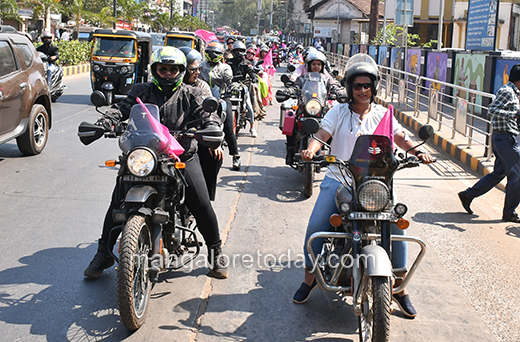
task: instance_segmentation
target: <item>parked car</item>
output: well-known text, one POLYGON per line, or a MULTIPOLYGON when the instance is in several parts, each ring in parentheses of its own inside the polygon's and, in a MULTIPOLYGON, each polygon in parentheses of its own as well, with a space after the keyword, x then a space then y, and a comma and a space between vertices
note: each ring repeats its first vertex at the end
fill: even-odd
POLYGON ((51 107, 51 96, 47 83, 43 63, 30 40, 24 35, 19 33, 11 27, 0 25, 0 144, 16 138, 19 150, 26 155, 35 155, 42 152, 46 144, 52 120, 51 107))

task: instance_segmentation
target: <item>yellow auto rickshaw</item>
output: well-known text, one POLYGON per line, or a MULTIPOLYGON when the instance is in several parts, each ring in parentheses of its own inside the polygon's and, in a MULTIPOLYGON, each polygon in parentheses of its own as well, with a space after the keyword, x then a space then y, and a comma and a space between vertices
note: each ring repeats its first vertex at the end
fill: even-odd
POLYGON ((148 67, 152 53, 152 39, 149 33, 121 30, 98 29, 92 32, 91 38, 92 42, 91 53, 91 82, 93 94, 104 96, 106 105, 111 105, 114 101, 115 95, 126 95, 134 84, 147 82, 149 74, 148 67))
POLYGON ((193 32, 177 31, 166 32, 165 46, 173 46, 178 48, 181 47, 186 46, 196 50, 204 55, 205 44, 203 40, 193 32))

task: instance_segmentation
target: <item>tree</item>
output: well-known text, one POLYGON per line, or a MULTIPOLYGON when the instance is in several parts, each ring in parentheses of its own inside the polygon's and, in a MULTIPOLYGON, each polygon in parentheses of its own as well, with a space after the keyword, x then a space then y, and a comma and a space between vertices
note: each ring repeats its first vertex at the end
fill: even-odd
MULTIPOLYGON (((383 27, 379 30, 375 38, 370 41, 371 44, 376 45, 385 45, 396 46, 399 37, 404 35, 404 31, 403 27, 398 26, 392 23, 386 25, 385 39, 383 42, 383 27)), ((407 46, 410 47, 416 46, 420 38, 418 34, 412 34, 408 33, 407 38, 408 43, 407 46)))
POLYGON ((50 14, 54 11, 58 12, 60 9, 60 0, 26 0, 26 4, 33 8, 33 19, 36 19, 42 16, 44 17, 44 28, 50 31, 51 27, 50 25, 51 23, 50 14))
POLYGON ((2 20, 13 20, 17 21, 21 23, 22 21, 19 15, 18 14, 19 9, 17 4, 15 0, 0 0, 0 25, 2 22, 2 20))

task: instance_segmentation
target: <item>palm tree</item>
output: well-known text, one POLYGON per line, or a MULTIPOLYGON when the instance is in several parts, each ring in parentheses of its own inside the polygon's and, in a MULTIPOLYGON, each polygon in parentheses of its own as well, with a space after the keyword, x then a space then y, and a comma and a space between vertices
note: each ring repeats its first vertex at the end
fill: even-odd
POLYGON ((112 7, 105 7, 101 9, 100 13, 89 13, 88 18, 89 22, 95 26, 98 26, 104 28, 108 28, 112 27, 116 22, 117 24, 117 19, 113 17, 113 11, 112 7))
POLYGON ((50 15, 52 11, 58 11, 60 8, 60 3, 59 5, 60 0, 27 0, 26 3, 33 8, 34 12, 33 13, 33 19, 38 18, 43 15, 44 17, 44 29, 50 31, 51 27, 50 25, 51 23, 50 15))
POLYGON ((2 19, 5 20, 15 20, 21 23, 23 22, 18 14, 19 8, 15 0, 0 0, 0 24, 2 23, 2 19))

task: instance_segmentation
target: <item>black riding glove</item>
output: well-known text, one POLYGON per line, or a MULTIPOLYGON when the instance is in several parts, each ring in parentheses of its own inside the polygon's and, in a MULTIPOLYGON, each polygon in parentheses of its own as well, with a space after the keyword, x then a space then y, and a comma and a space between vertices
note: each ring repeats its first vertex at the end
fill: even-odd
POLYGON ((110 131, 112 126, 119 124, 121 120, 121 114, 119 110, 115 108, 110 108, 103 114, 102 114, 94 124, 103 127, 106 131, 110 131))

